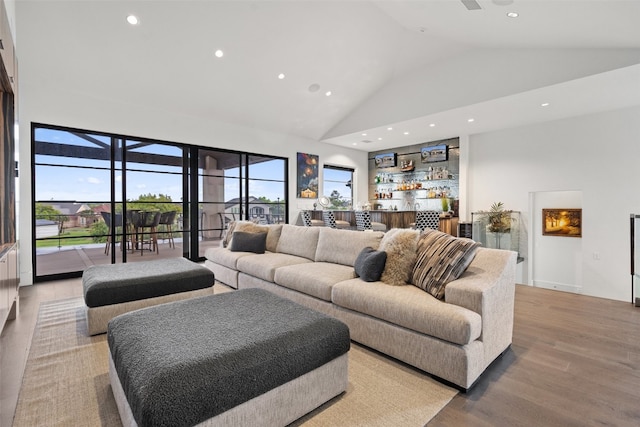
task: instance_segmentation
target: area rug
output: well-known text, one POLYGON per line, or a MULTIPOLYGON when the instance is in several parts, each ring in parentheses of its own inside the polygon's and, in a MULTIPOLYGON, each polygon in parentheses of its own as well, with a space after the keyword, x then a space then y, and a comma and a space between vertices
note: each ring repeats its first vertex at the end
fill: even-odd
MULTIPOLYGON (((108 378, 108 348, 105 334, 92 337, 87 336, 84 305, 82 297, 42 303, 28 356, 14 421, 14 427, 53 426, 121 426, 119 416, 108 378)), ((349 384, 346 392, 330 401, 293 424, 299 426, 423 426, 433 417, 456 395, 457 391, 438 382, 421 372, 364 347, 353 343, 349 355, 349 384)))

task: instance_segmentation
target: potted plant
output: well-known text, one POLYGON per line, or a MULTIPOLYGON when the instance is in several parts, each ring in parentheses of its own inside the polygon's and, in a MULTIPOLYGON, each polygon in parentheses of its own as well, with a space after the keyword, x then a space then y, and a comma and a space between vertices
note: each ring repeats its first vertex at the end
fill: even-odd
POLYGON ((491 236, 495 242, 495 248, 500 249, 510 249, 511 243, 510 234, 513 220, 514 222, 516 218, 512 218, 512 210, 505 209, 503 202, 494 202, 491 206, 489 211, 482 211, 486 225, 486 230, 489 238, 491 236))

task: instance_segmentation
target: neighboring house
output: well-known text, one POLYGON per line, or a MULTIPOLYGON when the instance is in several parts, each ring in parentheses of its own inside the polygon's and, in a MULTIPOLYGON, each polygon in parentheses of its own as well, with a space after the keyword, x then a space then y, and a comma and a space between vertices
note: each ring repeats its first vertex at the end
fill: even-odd
POLYGON ((92 214, 90 215, 92 209, 86 204, 74 202, 64 202, 60 203, 42 203, 49 206, 60 212, 60 214, 66 217, 66 219, 63 224, 63 228, 86 227, 90 226, 95 221, 92 214), (85 211, 85 215, 81 214, 85 211))
MULTIPOLYGON (((249 213, 248 218, 251 220, 256 220, 261 223, 271 223, 271 210, 273 209, 274 205, 266 203, 262 203, 259 199, 253 196, 248 197, 249 205, 249 213)), ((240 203, 241 199, 235 198, 225 202, 225 216, 227 220, 241 219, 241 213, 244 207, 240 203)))

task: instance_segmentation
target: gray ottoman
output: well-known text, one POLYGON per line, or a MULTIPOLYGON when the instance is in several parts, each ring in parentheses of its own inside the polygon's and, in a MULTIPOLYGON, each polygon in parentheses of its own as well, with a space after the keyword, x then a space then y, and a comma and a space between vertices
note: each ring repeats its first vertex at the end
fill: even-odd
POLYGON ((93 335, 106 332, 108 320, 116 316, 134 310, 150 306, 178 300, 213 294, 214 275, 212 271, 198 264, 184 258, 172 258, 168 259, 129 263, 91 266, 84 271, 82 278, 85 303, 87 307, 87 322, 89 334, 93 335))
POLYGON ((285 426, 346 390, 348 382, 347 361, 350 340, 348 327, 338 320, 260 289, 248 289, 152 307, 118 316, 110 321, 107 334, 109 348, 111 385, 124 426, 285 426))

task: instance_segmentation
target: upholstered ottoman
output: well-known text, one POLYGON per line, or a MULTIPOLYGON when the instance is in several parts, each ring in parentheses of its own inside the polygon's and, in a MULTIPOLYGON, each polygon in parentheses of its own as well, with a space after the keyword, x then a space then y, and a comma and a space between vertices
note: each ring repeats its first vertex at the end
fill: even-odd
POLYGON ((107 332, 107 323, 112 317, 131 311, 150 306, 178 300, 213 294, 214 275, 209 269, 184 258, 172 258, 168 259, 129 263, 91 266, 84 271, 82 278, 85 303, 87 307, 87 323, 90 336, 107 332))
POLYGON ((247 289, 155 306, 118 316, 109 322, 107 336, 110 360, 110 381, 123 426, 285 426, 346 390, 348 382, 347 361, 350 340, 348 327, 340 321, 260 289, 247 289))

